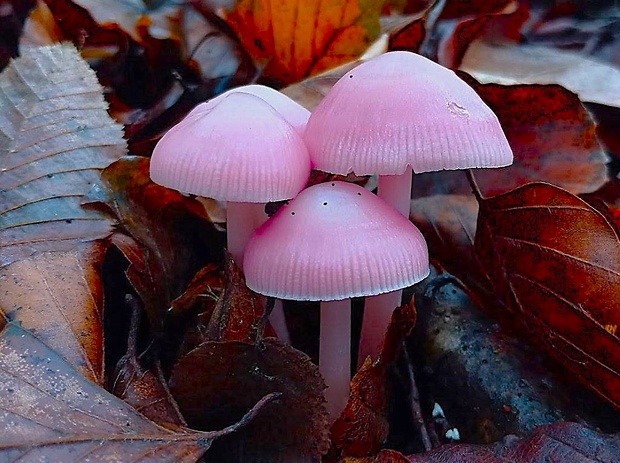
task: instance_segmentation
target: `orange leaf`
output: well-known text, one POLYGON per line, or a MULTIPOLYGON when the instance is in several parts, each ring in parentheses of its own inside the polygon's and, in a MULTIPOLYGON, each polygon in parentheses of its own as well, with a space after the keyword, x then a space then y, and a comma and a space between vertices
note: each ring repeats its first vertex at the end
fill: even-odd
POLYGON ((239 36, 252 57, 261 64, 265 65, 264 75, 286 83, 291 83, 357 58, 380 33, 379 18, 383 2, 379 0, 333 0, 322 2, 314 0, 241 0, 228 16, 228 20, 239 36))

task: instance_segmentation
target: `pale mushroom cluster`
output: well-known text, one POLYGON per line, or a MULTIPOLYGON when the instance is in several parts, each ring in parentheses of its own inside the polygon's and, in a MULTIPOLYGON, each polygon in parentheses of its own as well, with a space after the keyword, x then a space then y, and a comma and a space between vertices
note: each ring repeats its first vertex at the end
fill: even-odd
POLYGON ((423 280, 429 273, 428 249, 421 233, 408 219, 413 172, 505 166, 511 164, 513 155, 496 116, 471 88, 449 70, 421 56, 407 52, 389 52, 359 65, 340 79, 312 113, 273 89, 256 85, 237 88, 198 106, 160 140, 151 157, 151 178, 157 183, 183 192, 227 201, 227 239, 229 251, 243 267, 248 288, 264 295, 284 299, 321 301, 319 368, 327 383, 326 397, 329 414, 335 419, 347 403, 350 378, 350 297, 367 297, 359 349, 361 359, 377 356, 393 310, 401 304, 402 289, 423 280), (344 182, 329 182, 305 188, 312 168, 338 174, 379 175, 378 196, 357 185, 344 182), (291 200, 270 219, 264 213, 265 202, 291 200))

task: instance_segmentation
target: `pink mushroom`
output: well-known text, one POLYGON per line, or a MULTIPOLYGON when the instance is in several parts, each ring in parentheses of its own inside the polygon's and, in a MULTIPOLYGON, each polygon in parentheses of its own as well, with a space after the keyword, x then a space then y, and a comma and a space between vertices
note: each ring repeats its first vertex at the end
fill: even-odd
MULTIPOLYGON (((358 175, 379 174, 378 195, 406 216, 409 215, 412 173, 451 169, 506 166, 513 162, 512 152, 496 116, 472 89, 453 72, 417 54, 401 51, 383 54, 356 67, 341 78, 312 113, 304 135, 314 168, 343 175, 353 172, 358 175)), ((402 291, 369 299, 366 304, 360 347, 360 361, 367 355, 376 356, 392 312, 400 304, 402 291)))
POLYGON ((348 397, 350 377, 350 298, 388 292, 412 285, 428 275, 429 269, 427 245, 419 230, 407 219, 376 196, 357 185, 344 182, 333 182, 315 185, 304 190, 279 211, 253 234, 246 247, 244 270, 248 287, 261 294, 284 299, 321 301, 321 330, 319 366, 328 386, 326 393, 328 410, 334 420, 343 409, 348 397))
POLYGON ((239 92, 228 95, 208 111, 187 117, 164 135, 153 151, 150 167, 150 174, 153 181, 161 185, 187 193, 213 198, 227 202, 227 237, 228 249, 238 262, 242 262, 244 248, 249 236, 256 227, 257 205, 263 205, 267 202, 285 200, 293 197, 305 186, 310 174, 310 164, 307 150, 300 136, 268 103, 253 95, 239 92))

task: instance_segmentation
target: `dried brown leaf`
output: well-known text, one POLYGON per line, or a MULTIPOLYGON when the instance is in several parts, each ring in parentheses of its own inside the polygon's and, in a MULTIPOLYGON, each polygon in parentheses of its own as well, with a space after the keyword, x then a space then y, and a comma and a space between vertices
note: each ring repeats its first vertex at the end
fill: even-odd
POLYGON ((235 431, 252 419, 273 396, 264 397, 261 401, 250 406, 251 410, 237 423, 221 431, 203 432, 188 430, 172 432, 153 423, 126 404, 85 378, 42 342, 16 325, 10 323, 0 335, 0 408, 2 412, 0 423, 0 462, 22 461, 103 462, 115 461, 132 462, 143 461, 156 462, 195 462, 209 447, 213 440, 235 431))
POLYGON ((102 289, 98 271, 103 258, 102 244, 96 240, 109 236, 114 224, 112 218, 96 210, 82 207, 82 197, 99 179, 101 170, 124 154, 125 145, 121 128, 108 117, 102 91, 93 72, 71 45, 57 45, 32 49, 14 61, 0 76, 0 289, 0 306, 9 318, 19 321, 38 335, 93 381, 100 382, 103 376, 102 319, 102 289))

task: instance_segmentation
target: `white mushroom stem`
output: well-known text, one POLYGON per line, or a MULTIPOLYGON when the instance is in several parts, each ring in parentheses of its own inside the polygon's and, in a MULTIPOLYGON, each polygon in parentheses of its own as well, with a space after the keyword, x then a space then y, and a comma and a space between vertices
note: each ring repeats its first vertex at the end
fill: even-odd
POLYGON ((255 219, 258 215, 258 209, 265 206, 259 203, 253 203, 233 202, 229 201, 227 204, 226 216, 227 224, 227 246, 228 250, 236 261, 238 265, 242 266, 243 260, 243 253, 248 239, 256 227, 256 221, 255 219))
POLYGON ((344 409, 348 400, 350 387, 351 331, 351 312, 350 299, 321 302, 320 325, 319 369, 326 382, 327 388, 325 394, 327 410, 332 422, 336 420, 344 409))
MULTIPOLYGON (((394 309, 399 306, 402 298, 402 290, 392 292, 366 298, 358 355, 358 366, 362 364, 366 357, 370 356, 374 361, 378 358, 383 340, 391 319, 394 309)), ((397 210, 408 219, 410 210, 412 177, 413 173, 410 165, 402 175, 379 175, 378 196, 397 210)))
MULTIPOLYGON (((251 234, 269 218, 264 212, 264 203, 251 203, 233 202, 229 201, 227 204, 226 216, 227 224, 227 246, 228 250, 236 261, 238 265, 242 266, 244 249, 251 234)), ((270 323, 278 338, 284 342, 290 345, 290 336, 288 330, 281 300, 277 300, 269 317, 270 323)))
POLYGON ((413 172, 411 166, 408 166, 405 172, 400 175, 380 175, 378 182, 378 196, 400 212, 404 217, 409 217, 411 198, 411 191, 413 172))

